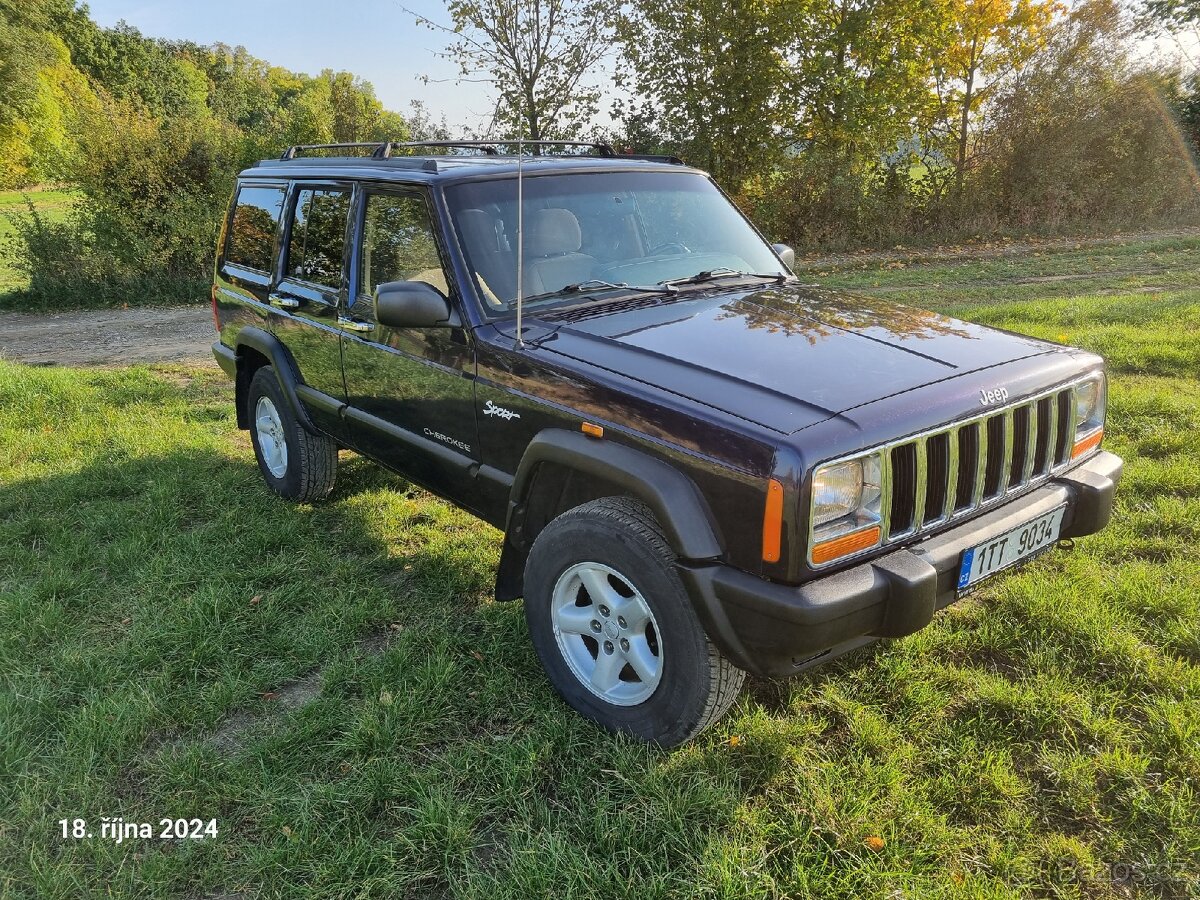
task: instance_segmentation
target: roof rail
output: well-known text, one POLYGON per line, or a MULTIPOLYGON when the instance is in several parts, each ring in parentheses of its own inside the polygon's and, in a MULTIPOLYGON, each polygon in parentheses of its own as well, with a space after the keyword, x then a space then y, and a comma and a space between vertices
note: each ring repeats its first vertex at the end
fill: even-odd
POLYGON ((340 149, 378 147, 378 142, 357 142, 355 143, 335 143, 296 145, 288 147, 281 156, 280 160, 293 160, 302 152, 311 150, 332 149, 340 149))
POLYGON ((288 147, 279 158, 285 161, 294 160, 302 153, 313 150, 372 149, 371 158, 385 160, 392 158, 393 150, 403 148, 419 148, 466 149, 477 150, 489 156, 500 156, 498 146, 540 147, 580 147, 592 149, 602 158, 621 158, 677 164, 682 164, 682 160, 675 156, 625 153, 617 153, 610 144, 602 142, 539 140, 504 139, 495 141, 397 141, 330 143, 295 145, 288 147))
POLYGON ((539 147, 585 147, 595 150, 602 157, 611 157, 616 155, 609 144, 598 142, 541 140, 502 139, 490 141, 410 141, 400 142, 390 141, 383 144, 376 150, 374 156, 378 158, 390 158, 392 148, 405 148, 426 147, 476 149, 481 150, 488 155, 499 155, 498 146, 539 147))
POLYGON ((373 158, 384 159, 391 158, 392 150, 398 148, 408 148, 427 147, 449 149, 474 149, 482 151, 485 155, 496 156, 500 154, 491 141, 471 141, 387 141, 379 144, 373 154, 373 158))

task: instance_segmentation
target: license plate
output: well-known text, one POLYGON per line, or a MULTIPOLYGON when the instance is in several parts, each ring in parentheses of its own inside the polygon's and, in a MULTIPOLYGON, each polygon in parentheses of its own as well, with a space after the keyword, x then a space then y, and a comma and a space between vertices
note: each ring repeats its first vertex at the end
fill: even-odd
POLYGON ((957 588, 960 593, 971 588, 979 582, 998 572, 1025 561, 1052 547, 1058 539, 1065 510, 1064 505, 1031 520, 1006 533, 967 550, 963 554, 957 588))

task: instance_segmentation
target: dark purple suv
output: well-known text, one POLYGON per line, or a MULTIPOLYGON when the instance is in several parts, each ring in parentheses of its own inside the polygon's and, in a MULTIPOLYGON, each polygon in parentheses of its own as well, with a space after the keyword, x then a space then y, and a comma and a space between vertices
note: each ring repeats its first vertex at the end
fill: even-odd
POLYGON ((573 708, 603 725, 669 746, 687 739, 717 719, 735 698, 745 674, 789 675, 878 638, 909 635, 983 580, 1107 523, 1123 462, 1101 448, 1107 399, 1103 360, 1089 353, 903 306, 802 285, 790 272, 791 250, 767 242, 706 175, 670 159, 620 156, 601 144, 584 154, 501 154, 496 146, 460 145, 417 157, 389 142, 365 156, 317 156, 300 147, 241 172, 219 248, 213 292, 217 360, 235 381, 238 423, 250 432, 263 477, 276 493, 302 502, 323 498, 333 489, 338 449, 353 448, 505 531, 495 593, 501 601, 523 597, 532 642, 552 683, 573 708))

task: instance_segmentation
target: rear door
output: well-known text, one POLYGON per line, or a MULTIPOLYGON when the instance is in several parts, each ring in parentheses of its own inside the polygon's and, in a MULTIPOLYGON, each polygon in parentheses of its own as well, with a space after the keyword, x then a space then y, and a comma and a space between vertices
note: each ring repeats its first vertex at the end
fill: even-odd
POLYGON ((267 328, 271 309, 268 305, 273 268, 278 251, 278 233, 288 186, 283 182, 241 182, 238 187, 225 226, 225 239, 218 252, 215 288, 223 341, 229 346, 235 346, 237 335, 241 328, 251 326, 267 328))
POLYGON ((351 281, 354 296, 347 313, 354 324, 343 332, 343 350, 350 428, 354 445, 415 481, 473 510, 473 484, 479 456, 474 403, 475 362, 472 335, 462 326, 431 328, 388 328, 375 321, 373 295, 376 285, 408 279, 428 283, 448 297, 461 316, 461 299, 447 281, 445 259, 425 194, 418 189, 362 186, 354 215, 357 235, 351 281))
POLYGON ((349 233, 353 188, 349 184, 297 182, 290 187, 280 267, 268 300, 274 309, 273 331, 291 353, 303 382, 319 394, 305 398, 305 405, 315 425, 337 438, 344 435, 344 423, 338 411, 345 400, 345 386, 342 373, 340 313, 344 312, 348 290, 347 267, 350 254, 349 233))

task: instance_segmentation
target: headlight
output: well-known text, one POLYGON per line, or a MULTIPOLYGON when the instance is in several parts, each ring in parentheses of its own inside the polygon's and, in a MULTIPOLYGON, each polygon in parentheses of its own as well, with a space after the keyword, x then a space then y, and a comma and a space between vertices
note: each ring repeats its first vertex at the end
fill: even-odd
POLYGON ((1076 426, 1072 458, 1076 458, 1098 446, 1103 438, 1106 412, 1106 378, 1101 372, 1094 377, 1077 384, 1074 389, 1076 426))
POLYGON ((864 483, 863 460, 853 460, 829 466, 818 471, 814 478, 813 487, 813 522, 816 527, 848 515, 859 507, 862 496, 864 483))
POLYGON ((879 536, 882 467, 880 453, 874 453, 853 459, 820 466, 813 475, 811 508, 812 538, 810 557, 814 563, 821 563, 878 544, 879 536), (846 535, 856 535, 851 545, 843 545, 846 535))

